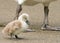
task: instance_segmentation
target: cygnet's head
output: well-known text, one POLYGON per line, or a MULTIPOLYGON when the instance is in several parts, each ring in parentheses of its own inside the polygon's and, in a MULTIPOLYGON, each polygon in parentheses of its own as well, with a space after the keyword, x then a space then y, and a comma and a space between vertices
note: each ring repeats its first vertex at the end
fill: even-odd
POLYGON ((29 15, 26 13, 24 13, 18 17, 18 20, 23 21, 27 23, 29 22, 29 15))

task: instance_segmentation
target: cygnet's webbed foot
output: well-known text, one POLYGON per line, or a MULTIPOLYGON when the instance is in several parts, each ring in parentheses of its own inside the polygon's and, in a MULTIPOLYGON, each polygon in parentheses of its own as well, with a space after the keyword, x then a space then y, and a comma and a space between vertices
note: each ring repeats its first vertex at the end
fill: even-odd
POLYGON ((19 38, 16 34, 15 37, 17 39, 25 39, 23 38, 19 38))
POLYGON ((15 37, 16 39, 20 39, 19 38, 16 34, 15 37))

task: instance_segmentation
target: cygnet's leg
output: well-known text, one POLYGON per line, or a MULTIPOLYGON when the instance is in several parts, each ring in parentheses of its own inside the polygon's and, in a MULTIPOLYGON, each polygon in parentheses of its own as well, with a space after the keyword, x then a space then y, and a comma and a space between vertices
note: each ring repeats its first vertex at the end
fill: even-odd
POLYGON ((12 34, 11 32, 10 37, 13 38, 13 33, 12 34))
POLYGON ((45 15, 43 24, 41 28, 41 29, 46 30, 60 30, 60 27, 55 27, 49 26, 48 16, 49 12, 49 10, 48 6, 44 6, 44 15, 45 15))
POLYGON ((22 10, 22 5, 19 5, 18 3, 16 10, 16 15, 14 19, 14 20, 17 19, 18 19, 19 15, 19 14, 22 10))

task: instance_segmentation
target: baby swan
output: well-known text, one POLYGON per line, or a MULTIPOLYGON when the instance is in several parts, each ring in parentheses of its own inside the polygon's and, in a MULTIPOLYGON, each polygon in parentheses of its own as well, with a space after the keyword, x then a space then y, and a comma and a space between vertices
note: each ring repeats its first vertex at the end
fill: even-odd
POLYGON ((14 35, 15 38, 19 38, 17 35, 22 32, 27 31, 31 31, 33 30, 29 29, 29 15, 25 13, 24 13, 18 17, 18 20, 15 20, 7 24, 2 31, 3 36, 6 37, 11 37, 11 39, 14 35))

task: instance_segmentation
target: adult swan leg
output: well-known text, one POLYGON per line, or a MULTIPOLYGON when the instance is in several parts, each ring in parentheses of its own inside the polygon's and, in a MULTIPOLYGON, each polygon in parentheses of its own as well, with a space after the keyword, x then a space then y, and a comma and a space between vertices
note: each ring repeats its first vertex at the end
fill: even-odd
POLYGON ((48 6, 44 6, 44 15, 45 15, 43 24, 41 28, 41 29, 46 30, 60 30, 60 27, 55 27, 49 26, 48 16, 49 12, 49 10, 48 6))
POLYGON ((53 27, 49 25, 48 17, 49 13, 49 8, 48 8, 50 3, 53 2, 51 1, 56 1, 54 0, 50 0, 50 2, 49 1, 45 2, 47 1, 43 2, 42 2, 44 6, 44 19, 43 24, 41 28, 41 29, 46 30, 60 30, 60 27, 53 27))

